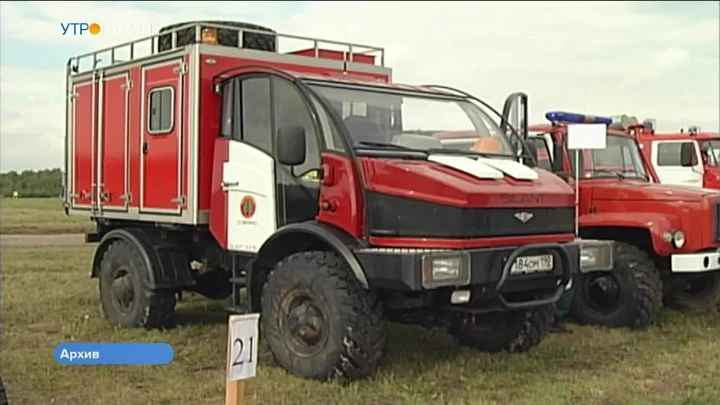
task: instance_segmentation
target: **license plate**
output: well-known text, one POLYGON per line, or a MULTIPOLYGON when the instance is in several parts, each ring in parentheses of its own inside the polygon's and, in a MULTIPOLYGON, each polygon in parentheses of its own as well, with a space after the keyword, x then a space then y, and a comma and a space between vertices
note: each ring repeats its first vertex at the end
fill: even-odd
POLYGON ((510 269, 511 274, 524 274, 551 271, 554 267, 554 259, 553 255, 541 255, 537 256, 529 256, 519 257, 510 269))

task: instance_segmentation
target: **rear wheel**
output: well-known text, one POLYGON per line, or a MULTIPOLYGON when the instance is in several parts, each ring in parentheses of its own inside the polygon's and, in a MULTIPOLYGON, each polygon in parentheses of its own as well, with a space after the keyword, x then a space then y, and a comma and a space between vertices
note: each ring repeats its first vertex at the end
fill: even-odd
POLYGON ((549 305, 520 311, 497 312, 485 314, 471 315, 458 320, 449 328, 449 332, 453 335, 459 344, 488 352, 525 352, 538 345, 547 335, 553 323, 555 305, 549 305))
POLYGON ((274 357, 286 369, 304 377, 322 380, 334 379, 355 380, 366 377, 374 373, 385 353, 385 325, 382 315, 382 306, 375 292, 364 290, 341 257, 331 252, 305 252, 292 255, 281 262, 272 270, 262 292, 262 320, 263 330, 274 357))
POLYGON ((668 306, 678 309, 694 312, 710 312, 720 310, 720 274, 712 274, 679 278, 672 283, 672 287, 666 292, 665 301, 668 306))
POLYGON ((577 275, 571 313, 575 319, 581 323, 638 329, 647 327, 656 317, 662 306, 662 282, 653 262, 644 252, 635 246, 617 240, 614 244, 614 268, 609 272, 593 272, 577 275))
POLYGON ((107 318, 112 322, 127 327, 172 328, 175 324, 175 313, 176 297, 174 292, 166 290, 153 291, 148 289, 143 281, 143 273, 152 271, 147 268, 139 250, 133 245, 123 240, 119 240, 112 243, 106 250, 100 263, 99 290, 102 308, 107 318))

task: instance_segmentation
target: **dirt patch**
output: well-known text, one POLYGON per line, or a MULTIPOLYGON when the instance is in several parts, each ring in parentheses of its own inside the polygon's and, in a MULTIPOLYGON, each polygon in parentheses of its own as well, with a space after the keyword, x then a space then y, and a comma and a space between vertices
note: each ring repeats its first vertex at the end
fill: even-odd
POLYGON ((40 235, 4 235, 0 235, 0 246, 7 247, 26 247, 57 246, 76 246, 85 245, 85 235, 81 234, 62 234, 40 235))

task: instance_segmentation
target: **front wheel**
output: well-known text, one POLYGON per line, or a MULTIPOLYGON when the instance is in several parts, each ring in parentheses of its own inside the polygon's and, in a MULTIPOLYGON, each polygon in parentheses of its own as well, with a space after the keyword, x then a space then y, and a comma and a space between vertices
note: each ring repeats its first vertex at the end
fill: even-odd
POLYGON ((548 305, 521 311, 496 312, 486 314, 470 315, 456 321, 450 326, 449 331, 459 344, 488 352, 525 352, 538 345, 547 335, 552 325, 554 318, 555 305, 548 305))
POLYGON ((335 253, 314 251, 294 254, 282 261, 272 270, 262 292, 261 315, 263 330, 274 357, 284 368, 303 377, 321 380, 337 379, 349 381, 361 379, 374 373, 385 353, 385 324, 382 315, 382 306, 376 293, 363 289, 342 258, 335 253))
POLYGON ((720 310, 720 274, 714 273, 712 274, 684 277, 676 279, 666 293, 664 298, 667 305, 677 309, 693 312, 711 312, 720 310))
POLYGON ((662 282, 654 263, 647 254, 635 246, 617 240, 614 244, 614 268, 609 272, 594 272, 582 274, 575 278, 574 297, 571 307, 571 314, 579 323, 638 329, 646 328, 655 319, 662 306, 662 282))

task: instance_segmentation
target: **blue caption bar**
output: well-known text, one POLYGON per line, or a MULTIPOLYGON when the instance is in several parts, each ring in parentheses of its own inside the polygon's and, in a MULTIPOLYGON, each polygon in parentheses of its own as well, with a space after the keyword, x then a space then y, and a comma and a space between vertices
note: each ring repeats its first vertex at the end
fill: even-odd
POLYGON ((54 356, 58 363, 66 365, 161 365, 168 364, 174 359, 174 349, 168 343, 62 343, 55 348, 54 356))

